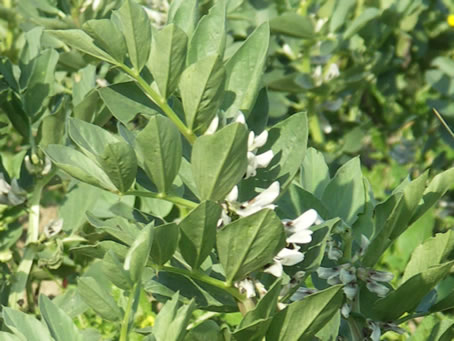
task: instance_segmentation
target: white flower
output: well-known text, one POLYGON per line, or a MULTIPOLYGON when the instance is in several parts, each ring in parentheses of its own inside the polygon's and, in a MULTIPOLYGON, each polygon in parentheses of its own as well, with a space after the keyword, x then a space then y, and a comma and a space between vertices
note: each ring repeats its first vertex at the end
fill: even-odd
POLYGON ((22 204, 26 199, 26 191, 21 188, 18 183, 17 179, 13 179, 9 185, 4 178, 3 173, 0 173, 0 204, 15 206, 22 204))
POLYGON ((340 72, 337 64, 335 63, 331 63, 326 74, 324 78, 324 80, 328 82, 329 81, 339 76, 340 74, 340 72))
POLYGON ((257 150, 261 147, 265 145, 268 137, 268 132, 265 130, 260 134, 256 137, 253 131, 250 132, 248 138, 248 151, 247 155, 248 161, 248 165, 245 177, 246 179, 252 176, 256 176, 256 168, 267 168, 274 156, 274 155, 271 149, 261 154, 256 155, 257 150))
POLYGON ((243 280, 238 282, 233 283, 235 284, 233 285, 238 288, 241 293, 246 295, 247 298, 251 298, 256 296, 256 294, 253 281, 247 278, 243 280))
POLYGON ((344 303, 341 309, 341 313, 344 318, 347 319, 349 318, 352 308, 350 304, 347 302, 345 303, 344 303))
POLYGON ((311 209, 306 211, 294 220, 284 220, 283 222, 285 227, 287 231, 291 233, 289 237, 286 240, 287 243, 305 244, 311 242, 311 236, 313 232, 309 229, 314 223, 318 222, 320 218, 316 210, 311 209))
POLYGON ((51 220, 44 228, 44 233, 47 238, 50 238, 56 235, 62 230, 63 224, 63 219, 60 218, 60 219, 55 220, 51 220))
POLYGON ((280 188, 279 186, 279 182, 275 181, 265 190, 252 199, 246 202, 239 204, 235 202, 237 198, 238 193, 238 189, 233 189, 231 193, 227 197, 235 200, 231 200, 232 205, 234 210, 239 216, 244 217, 251 215, 265 208, 273 209, 276 207, 272 203, 279 195, 280 188))
POLYGON ((378 341, 380 340, 381 332, 380 327, 378 324, 371 321, 368 321, 369 328, 371 329, 371 333, 370 338, 372 341, 378 341))
POLYGON ((4 177, 3 173, 0 173, 0 194, 7 194, 11 189, 11 187, 4 178, 4 177))
POLYGON ((219 117, 216 115, 211 122, 209 126, 205 132, 204 135, 210 135, 215 133, 218 127, 219 123, 219 117))
POLYGON ((282 276, 283 272, 283 266, 292 266, 303 261, 305 255, 298 251, 300 247, 297 247, 293 249, 283 248, 273 259, 274 263, 263 271, 269 273, 278 278, 282 276))
POLYGON ((234 118, 234 122, 241 123, 245 125, 246 125, 246 120, 244 115, 239 109, 238 111, 234 117, 232 118, 234 118))
POLYGON ((307 296, 311 295, 317 292, 317 290, 303 287, 301 287, 297 289, 297 290, 290 298, 291 301, 296 301, 301 300, 307 296))
POLYGON ((375 281, 368 281, 366 285, 367 289, 371 292, 375 293, 377 296, 381 297, 385 297, 388 292, 389 292, 389 288, 384 285, 380 284, 375 281))
POLYGON ((319 32, 326 22, 327 22, 328 18, 321 18, 317 20, 315 25, 314 30, 315 32, 319 32))
POLYGON ((354 299, 356 295, 358 290, 358 286, 356 282, 349 282, 351 283, 347 283, 343 288, 343 291, 346 296, 349 300, 353 300, 354 299))

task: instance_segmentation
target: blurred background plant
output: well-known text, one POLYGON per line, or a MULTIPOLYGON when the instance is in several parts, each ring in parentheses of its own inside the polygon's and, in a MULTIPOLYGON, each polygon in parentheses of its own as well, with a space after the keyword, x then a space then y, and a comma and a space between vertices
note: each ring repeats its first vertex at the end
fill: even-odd
MULTIPOLYGON (((307 112, 309 119, 309 144, 324 153, 331 175, 352 156, 361 156, 363 173, 371 185, 377 201, 383 199, 409 175, 416 177, 430 167, 433 175, 451 167, 454 159, 454 141, 433 113, 431 108, 437 108, 450 126, 454 126, 454 26, 448 14, 454 13, 454 4, 448 0, 232 0, 228 1, 226 59, 233 55, 245 38, 261 23, 269 20, 272 33, 262 88, 248 119, 249 128, 258 132, 300 111, 307 112)), ((45 280, 54 280, 60 284, 55 293, 72 294, 67 288, 78 274, 86 271, 91 259, 82 253, 73 258, 68 255, 69 248, 78 241, 76 234, 99 238, 83 216, 73 211, 87 209, 102 197, 105 205, 96 207, 96 215, 109 219, 133 204, 133 197, 125 197, 119 203, 116 196, 69 179, 57 180, 47 165, 48 161, 39 147, 64 141, 65 127, 58 118, 72 116, 114 131, 122 113, 111 105, 103 88, 127 80, 124 74, 105 63, 92 64, 94 59, 69 48, 45 30, 88 27, 90 19, 109 18, 111 10, 119 7, 122 1, 90 0, 3 0, 0 5, 0 115, 1 195, 13 199, 0 202, 0 258, 3 280, 0 290, 6 289, 9 271, 8 262, 15 261, 20 266, 18 251, 26 244, 33 254, 39 253, 39 266, 31 275, 34 292, 39 293, 45 280), (65 235, 61 242, 49 235, 44 248, 35 251, 36 233, 59 219, 64 219, 58 232, 65 235), (33 205, 41 206, 41 221, 33 213, 33 205), (64 53, 56 54, 54 49, 63 49, 64 53), (14 78, 20 74, 19 83, 14 78)), ((380 268, 402 273, 413 250, 425 240, 453 226, 454 198, 448 194, 440 204, 428 212, 391 247, 380 261, 380 268)), ((151 21, 158 27, 166 23, 169 7, 168 1, 142 1, 151 21)), ((405 328, 422 339, 430 335, 431 328, 445 316, 452 316, 449 311, 422 321, 410 321, 405 328)), ((158 217, 169 218, 177 213, 172 205, 144 199, 139 204, 158 217)), ((108 322, 100 322, 87 312, 78 322, 84 325, 108 324, 99 329, 106 337, 112 334, 108 322)), ((215 0, 200 0, 199 15, 206 14, 215 0)), ((448 294, 454 280, 452 275, 439 285, 448 294)), ((140 116, 128 124, 142 128, 145 122, 140 116)), ((6 304, 7 293, 0 291, 0 303, 6 304)), ((235 323, 220 315, 228 323, 235 323)))

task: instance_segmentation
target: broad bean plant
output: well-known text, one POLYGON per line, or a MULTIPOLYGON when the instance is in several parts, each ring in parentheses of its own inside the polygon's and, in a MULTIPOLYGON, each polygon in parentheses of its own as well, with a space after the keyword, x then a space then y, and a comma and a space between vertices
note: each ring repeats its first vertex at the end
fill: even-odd
MULTIPOLYGON (((428 238, 414 249, 401 272, 381 266, 382 256, 439 201, 454 181, 453 168, 432 176, 428 170, 412 179, 408 176, 382 199, 376 199, 370 181, 363 175, 360 157, 354 157, 333 168, 321 152, 307 144, 320 145, 325 140, 316 133, 322 119, 318 102, 270 119, 265 86, 278 85, 263 77, 270 67, 269 51, 277 42, 275 34, 298 31, 313 34, 324 24, 300 10, 282 13, 247 28, 242 36, 232 35, 243 0, 200 1, 190 0, 143 4, 133 1, 41 1, 18 2, 23 34, 12 28, 10 43, 18 36, 23 41, 0 59, 1 128, 14 128, 9 146, 23 145, 2 159, 0 178, 0 202, 3 206, 0 249, 1 340, 56 341, 101 340, 105 334, 116 340, 178 341, 183 340, 291 341, 304 340, 379 340, 383 333, 392 338, 408 335, 406 322, 454 308, 454 291, 440 290, 439 282, 449 277, 454 259, 454 235, 451 229, 428 238), (56 218, 42 224, 45 193, 51 193, 59 206, 56 218), (36 295, 43 280, 54 280, 61 285, 59 296, 36 295)), ((345 39, 352 37, 381 11, 367 10, 346 27, 345 39)), ((453 339, 453 319, 436 322, 430 340, 453 339)), ((331 62, 316 68, 321 84, 339 76, 339 68, 331 62)), ((282 51, 293 60, 292 41, 281 45, 282 51)), ((341 27, 346 14, 331 25, 334 32, 341 27)), ((336 47, 323 46, 327 56, 336 47)))

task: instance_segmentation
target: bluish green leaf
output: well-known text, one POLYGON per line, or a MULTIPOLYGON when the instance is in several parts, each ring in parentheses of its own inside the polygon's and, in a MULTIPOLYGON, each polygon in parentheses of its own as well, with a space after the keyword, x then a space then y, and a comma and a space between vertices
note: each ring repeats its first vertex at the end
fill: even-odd
POLYGON ((301 184, 304 189, 314 194, 317 198, 321 199, 324 191, 330 180, 329 170, 323 155, 322 153, 311 147, 307 151, 301 167, 301 184))
POLYGON ((69 316, 61 309, 51 301, 48 297, 41 294, 39 298, 39 304, 40 312, 46 323, 53 338, 57 341, 83 341, 82 337, 78 329, 69 316))
POLYGON ((353 158, 338 169, 335 175, 326 187, 322 197, 323 202, 334 216, 341 217, 347 224, 352 225, 356 220, 358 215, 364 210, 365 198, 365 194, 359 158, 353 158))
POLYGON ((105 255, 102 262, 103 272, 112 282, 116 286, 124 290, 130 290, 133 286, 134 283, 130 280, 129 273, 123 268, 123 264, 117 255, 110 249, 105 255))
POLYGON ((234 116, 239 109, 247 115, 254 105, 256 98, 261 86, 261 79, 268 49, 269 41, 269 23, 264 23, 257 28, 228 61, 226 65, 227 76, 225 90, 227 92, 232 92, 235 96, 225 96, 222 108, 227 111, 227 116, 234 116))
POLYGON ((221 213, 221 207, 218 205, 210 201, 205 201, 194 209, 180 222, 179 226, 181 231, 181 235, 179 243, 179 248, 182 255, 186 262, 194 269, 198 269, 203 262, 210 253, 214 247, 216 242, 217 223, 221 213))
POLYGON ((161 95, 165 98, 169 97, 177 87, 180 76, 184 68, 186 56, 187 44, 187 35, 177 26, 172 24, 166 26, 158 32, 153 35, 150 59, 148 63, 148 66, 158 86, 161 95))
POLYGON ((143 270, 148 261, 148 256, 149 256, 153 240, 153 229, 151 225, 146 225, 139 234, 136 239, 131 246, 128 251, 124 263, 124 269, 129 271, 130 277, 133 282, 136 282, 140 280, 142 275, 143 270))
POLYGON ((190 65, 209 56, 218 55, 222 57, 224 53, 226 37, 226 12, 225 14, 226 6, 225 0, 217 0, 213 5, 208 14, 201 18, 193 35, 189 43, 187 58, 187 65, 190 65))
POLYGON ((151 248, 151 258, 154 263, 158 265, 162 265, 171 259, 177 247, 179 234, 179 227, 174 223, 167 223, 169 224, 160 225, 153 228, 153 240, 151 248))
POLYGON ((139 73, 147 62, 149 56, 151 44, 151 25, 145 10, 138 4, 132 0, 125 0, 120 8, 112 13, 112 19, 124 36, 130 60, 136 72, 139 73))
POLYGON ((270 27, 272 32, 290 36, 292 37, 304 39, 314 39, 315 33, 313 26, 312 21, 309 17, 305 17, 293 12, 286 12, 274 18, 270 22, 270 27))
POLYGON ((247 144, 248 132, 244 125, 239 123, 235 123, 229 125, 218 131, 214 134, 200 137, 194 143, 192 152, 191 161, 194 181, 197 187, 200 199, 217 201, 224 198, 231 190, 243 177, 247 168, 247 144))
POLYGON ((178 130, 172 122, 167 118, 160 115, 152 116, 147 125, 136 137, 136 147, 139 163, 158 188, 159 192, 166 193, 169 189, 178 173, 182 156, 182 146, 180 134, 178 130))
POLYGON ((201 59, 188 67, 182 74, 179 85, 185 116, 187 126, 197 134, 203 134, 215 116, 222 101, 224 92, 225 70, 221 60, 218 55, 213 55, 206 58, 201 59))
POLYGON ((168 19, 167 23, 176 25, 180 28, 186 33, 190 38, 198 20, 198 0, 175 0, 171 2, 168 14, 168 19))
POLYGON ((250 216, 239 219, 227 225, 218 232, 216 244, 220 261, 225 271, 227 281, 230 282, 243 279, 247 275, 253 271, 257 270, 271 262, 276 253, 285 246, 285 238, 282 223, 272 210, 264 209, 250 216))
POLYGON ((100 47, 116 60, 122 64, 127 51, 126 43, 121 31, 117 27, 111 20, 107 19, 100 19, 98 20, 89 20, 85 22, 82 26, 85 32, 89 34, 94 40, 96 44, 100 47))
POLYGON ((3 322, 6 326, 10 330, 23 341, 32 341, 53 340, 49 332, 40 321, 39 321, 33 316, 20 311, 15 310, 8 307, 3 307, 2 312, 3 318, 3 322))
POLYGON ((342 286, 337 285, 321 291, 306 297, 303 300, 292 303, 284 309, 279 312, 274 316, 271 324, 268 330, 267 339, 279 341, 288 341, 309 340, 327 323, 340 308, 343 302, 342 286))
POLYGON ((356 33, 360 30, 372 20, 380 16, 381 15, 381 11, 380 10, 376 8, 371 7, 363 10, 360 15, 353 20, 348 26, 346 31, 344 33, 344 39, 348 39, 350 38, 356 33))
POLYGON ((84 276, 79 279, 78 284, 78 292, 87 305, 89 306, 98 314, 103 318, 110 321, 115 321, 120 320, 123 314, 121 310, 117 305, 114 299, 106 289, 92 277, 84 276))

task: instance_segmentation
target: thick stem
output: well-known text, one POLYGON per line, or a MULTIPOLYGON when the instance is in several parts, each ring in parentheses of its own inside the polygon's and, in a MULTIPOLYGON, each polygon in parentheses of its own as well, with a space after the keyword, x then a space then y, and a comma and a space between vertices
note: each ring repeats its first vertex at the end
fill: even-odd
POLYGON ((169 195, 161 193, 148 192, 142 191, 130 191, 122 195, 130 195, 146 197, 160 199, 171 202, 178 205, 186 207, 191 209, 195 208, 198 204, 192 201, 176 196, 169 195))
POLYGON ((180 119, 178 116, 168 104, 166 100, 159 95, 143 78, 133 70, 125 65, 121 64, 118 66, 127 73, 131 77, 135 80, 149 98, 162 109, 169 119, 174 123, 181 133, 188 141, 192 145, 196 139, 196 135, 189 129, 186 126, 180 119))
POLYGON ((140 279, 139 281, 135 283, 129 294, 129 296, 126 309, 123 320, 120 333, 120 337, 119 341, 126 341, 128 340, 129 328, 131 316, 132 309, 136 295, 137 290, 140 290, 140 279))

